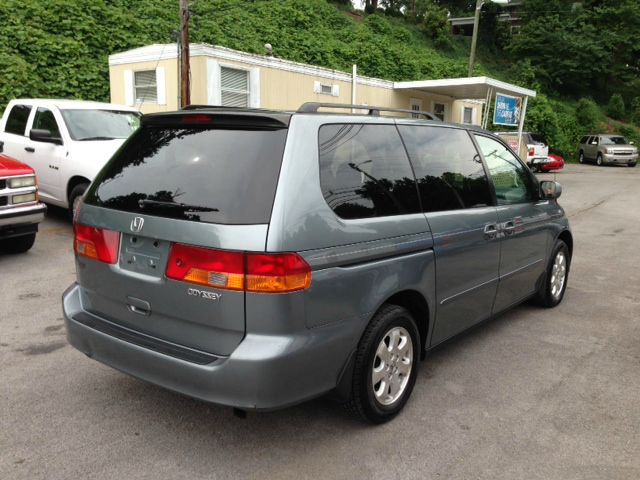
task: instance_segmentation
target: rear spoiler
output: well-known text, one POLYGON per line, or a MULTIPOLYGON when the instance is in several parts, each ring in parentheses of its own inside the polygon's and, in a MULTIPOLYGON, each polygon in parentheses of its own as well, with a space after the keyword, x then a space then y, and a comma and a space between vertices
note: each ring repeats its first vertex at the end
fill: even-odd
POLYGON ((204 126, 216 126, 222 128, 265 129, 277 129, 288 128, 291 115, 287 114, 257 111, 246 111, 226 108, 222 109, 213 108, 185 110, 167 113, 157 113, 144 115, 141 120, 141 126, 179 126, 183 127, 204 126))

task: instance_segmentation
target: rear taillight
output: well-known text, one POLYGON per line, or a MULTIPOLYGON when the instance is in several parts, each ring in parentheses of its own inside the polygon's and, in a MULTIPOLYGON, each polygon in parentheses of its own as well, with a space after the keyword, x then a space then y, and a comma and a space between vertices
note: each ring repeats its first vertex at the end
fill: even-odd
POLYGON ((311 279, 311 271, 309 266, 302 257, 294 253, 285 253, 283 254, 247 254, 246 281, 246 290, 253 292, 288 292, 305 289, 309 287, 311 279))
POLYGON ((74 226, 74 250, 77 255, 97 260, 106 263, 113 264, 117 263, 120 236, 119 232, 92 227, 76 223, 74 226))
POLYGON ((171 279, 223 289, 240 290, 255 292, 285 293, 308 288, 311 281, 311 269, 302 257, 294 253, 272 254, 259 254, 223 251, 178 244, 174 244, 171 249, 165 275, 171 279))
POLYGON ((533 156, 535 154, 535 150, 534 148, 530 148, 528 152, 529 157, 530 156, 533 156))
POLYGON ((244 290, 244 257, 243 253, 221 251, 178 244, 173 244, 171 250, 166 271, 166 276, 172 279, 219 288, 235 290, 244 290))

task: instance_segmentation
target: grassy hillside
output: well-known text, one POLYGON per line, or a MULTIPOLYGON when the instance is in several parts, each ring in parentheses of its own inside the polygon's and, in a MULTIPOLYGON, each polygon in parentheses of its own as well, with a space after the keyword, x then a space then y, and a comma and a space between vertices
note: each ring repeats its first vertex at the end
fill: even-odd
MULTIPOLYGON (((325 0, 193 0, 192 5, 191 40, 219 45, 255 53, 263 53, 263 43, 271 43, 277 57, 348 71, 355 62, 362 75, 398 80, 408 80, 466 76, 469 44, 467 38, 454 38, 437 46, 415 26, 400 19, 379 14, 363 16, 344 11, 325 0)), ((175 41, 175 31, 178 27, 178 1, 171 0, 2 0, 0 7, 0 69, 3 73, 0 83, 0 110, 12 98, 20 96, 78 98, 89 100, 107 100, 109 96, 107 55, 152 43, 169 43, 175 41)), ((575 139, 585 129, 575 121, 575 105, 559 99, 551 100, 544 97, 530 103, 528 127, 547 133, 555 150, 565 155, 573 151, 575 139)), ((515 70, 501 58, 481 51, 475 74, 485 74, 528 87, 535 85, 535 79, 526 67, 515 70)))

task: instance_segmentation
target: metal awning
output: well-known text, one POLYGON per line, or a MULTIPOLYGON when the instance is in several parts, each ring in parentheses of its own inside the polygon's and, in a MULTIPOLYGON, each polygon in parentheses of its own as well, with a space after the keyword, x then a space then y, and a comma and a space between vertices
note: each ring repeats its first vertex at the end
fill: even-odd
POLYGON ((402 90, 407 89, 420 90, 431 93, 447 96, 458 99, 486 99, 490 88, 498 92, 516 96, 529 97, 536 97, 536 91, 521 87, 488 77, 484 76, 482 77, 471 77, 450 79, 426 80, 398 82, 394 82, 394 89, 402 90))
POLYGON ((522 107, 518 127, 518 154, 521 144, 524 121, 529 97, 536 97, 536 91, 521 87, 488 77, 482 77, 472 77, 448 79, 394 82, 393 88, 399 90, 415 90, 449 97, 455 99, 465 100, 470 99, 483 101, 485 106, 483 113, 481 126, 486 129, 489 119, 489 106, 493 96, 497 93, 519 97, 523 97, 522 107))

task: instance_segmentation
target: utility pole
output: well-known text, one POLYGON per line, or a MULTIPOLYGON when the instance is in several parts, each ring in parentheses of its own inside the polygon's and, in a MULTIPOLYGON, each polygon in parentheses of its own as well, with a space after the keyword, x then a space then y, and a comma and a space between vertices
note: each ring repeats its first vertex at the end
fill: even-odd
POLYGON ((189 75, 190 69, 189 44, 189 17, 188 0, 180 0, 180 85, 180 107, 183 108, 191 103, 190 100, 190 79, 189 75))
POLYGON ((472 37, 470 57, 469 62, 468 77, 472 77, 474 67, 476 50, 477 40, 479 24, 481 9, 485 2, 495 3, 500 5, 504 5, 508 4, 510 0, 477 0, 475 9, 474 22, 472 37))
POLYGON ((474 68, 476 47, 477 41, 479 21, 480 17, 480 13, 484 0, 477 0, 475 11, 474 22, 472 37, 470 57, 469 62, 468 77, 472 77, 474 68))

